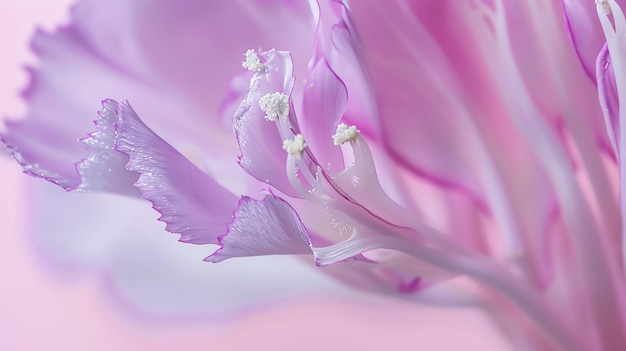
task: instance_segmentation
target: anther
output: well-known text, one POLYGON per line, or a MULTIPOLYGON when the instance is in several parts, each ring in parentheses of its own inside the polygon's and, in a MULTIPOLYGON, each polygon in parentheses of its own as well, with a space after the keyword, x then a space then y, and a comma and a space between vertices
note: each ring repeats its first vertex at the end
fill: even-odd
POLYGON ((302 135, 298 133, 293 140, 283 140, 283 149, 291 155, 296 156, 297 160, 301 158, 304 150, 307 146, 302 135))
POLYGON ((360 131, 354 126, 347 127, 347 125, 341 122, 337 127, 335 134, 333 136, 333 141, 335 145, 339 145, 343 144, 347 142, 354 142, 360 134, 360 131))
POLYGON ((274 121, 278 118, 286 119, 289 114, 289 96, 282 93, 277 92, 272 94, 267 94, 260 98, 259 102, 259 106, 264 113, 266 114, 265 118, 270 121, 274 121))
POLYGON ((242 67, 243 67, 251 71, 254 71, 259 72, 265 70, 265 65, 261 63, 260 59, 256 51, 252 49, 248 49, 244 55, 245 59, 242 63, 242 67))

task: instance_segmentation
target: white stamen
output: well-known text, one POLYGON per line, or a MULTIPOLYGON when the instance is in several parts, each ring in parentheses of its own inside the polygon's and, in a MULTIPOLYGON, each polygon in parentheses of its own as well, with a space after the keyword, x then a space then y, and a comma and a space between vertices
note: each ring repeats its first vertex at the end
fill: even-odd
POLYGON ((347 127, 347 124, 340 123, 337 127, 335 134, 333 136, 333 140, 335 145, 340 145, 345 143, 349 141, 353 143, 360 134, 360 131, 354 126, 347 127))
POLYGON ((611 14, 612 11, 609 3, 608 0, 595 0, 595 4, 597 5, 601 5, 607 15, 611 14))
POLYGON ((267 113, 266 114, 265 118, 270 121, 274 121, 278 118, 286 119, 289 114, 289 97, 282 93, 276 92, 276 93, 264 95, 259 101, 259 106, 263 112, 267 113))
POLYGON ((298 133, 293 140, 283 140, 283 149, 298 159, 300 159, 304 150, 307 146, 302 135, 298 133))
POLYGON ((242 66, 247 69, 251 71, 254 71, 259 72, 265 70, 265 65, 261 63, 260 59, 256 51, 252 49, 248 49, 244 55, 246 59, 242 62, 242 66))

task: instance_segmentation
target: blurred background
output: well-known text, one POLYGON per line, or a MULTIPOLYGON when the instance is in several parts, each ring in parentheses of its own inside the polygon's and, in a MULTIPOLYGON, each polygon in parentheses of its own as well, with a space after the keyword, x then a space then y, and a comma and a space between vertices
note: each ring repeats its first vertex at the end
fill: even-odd
MULTIPOLYGON (((38 220, 27 216, 30 206, 28 189, 38 181, 22 174, 17 164, 4 155, 0 160, 0 217, 1 221, 0 274, 2 281, 0 292, 0 350, 135 350, 148 349, 161 350, 182 349, 191 350, 210 349, 235 350, 253 348, 257 350, 319 350, 323 349, 398 350, 506 350, 506 344, 490 321, 479 312, 469 309, 442 309, 423 306, 377 296, 309 295, 255 308, 247 313, 217 320, 209 317, 184 321, 143 315, 138 317, 131 306, 110 294, 105 277, 98 274, 59 274, 55 265, 46 260, 26 229, 26 222, 38 220)), ((0 116, 18 116, 24 112, 24 104, 18 93, 27 83, 27 76, 22 68, 25 63, 36 64, 36 59, 27 45, 37 26, 48 32, 68 20, 68 8, 73 0, 0 0, 0 116)))

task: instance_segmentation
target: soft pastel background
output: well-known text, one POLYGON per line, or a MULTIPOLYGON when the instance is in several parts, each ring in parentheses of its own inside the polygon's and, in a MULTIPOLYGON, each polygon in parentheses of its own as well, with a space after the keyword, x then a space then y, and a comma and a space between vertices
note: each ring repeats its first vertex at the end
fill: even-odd
MULTIPOLYGON (((139 318, 107 293, 103 278, 94 274, 70 276, 58 274, 40 255, 24 225, 28 219, 29 201, 24 190, 37 181, 20 173, 19 167, 6 157, 0 157, 0 218, 2 222, 0 254, 0 275, 2 282, 0 289, 0 350, 144 350, 199 349, 314 350, 358 349, 363 350, 506 350, 506 344, 484 315, 472 310, 445 310, 376 297, 351 298, 332 296, 311 296, 263 307, 225 321, 168 322, 161 319, 139 318)), ((26 84, 26 76, 21 68, 25 62, 37 62, 28 49, 28 40, 37 26, 50 30, 67 19, 68 0, 0 0, 0 114, 18 116, 24 108, 17 91, 26 84)))

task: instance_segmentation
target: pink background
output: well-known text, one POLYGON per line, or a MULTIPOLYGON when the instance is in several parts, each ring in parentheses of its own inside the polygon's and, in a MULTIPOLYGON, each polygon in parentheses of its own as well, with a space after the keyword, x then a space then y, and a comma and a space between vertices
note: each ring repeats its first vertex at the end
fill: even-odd
MULTIPOLYGON (((189 350, 212 349, 333 350, 342 348, 368 350, 384 349, 389 350, 419 349, 424 350, 506 350, 506 344, 484 315, 471 310, 436 309, 378 297, 357 300, 328 296, 302 299, 265 307, 222 323, 151 323, 135 318, 104 291, 102 278, 93 274, 73 279, 61 279, 48 267, 28 241, 20 226, 27 218, 28 206, 23 189, 31 182, 10 159, 0 156, 0 217, 2 221, 2 237, 0 273, 3 283, 0 292, 0 350, 131 350, 148 349, 167 350, 181 348, 189 350)), ((67 18, 67 0, 1 0, 0 8, 0 114, 16 116, 24 110, 16 92, 26 84, 26 77, 20 67, 25 62, 36 62, 27 47, 28 39, 37 25, 49 30, 67 18)))

